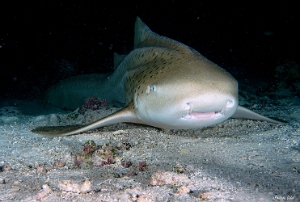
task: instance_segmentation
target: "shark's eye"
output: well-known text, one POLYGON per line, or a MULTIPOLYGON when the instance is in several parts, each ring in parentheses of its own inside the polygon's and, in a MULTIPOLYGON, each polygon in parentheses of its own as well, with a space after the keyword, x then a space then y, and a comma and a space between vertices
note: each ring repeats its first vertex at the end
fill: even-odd
POLYGON ((152 92, 156 92, 157 88, 156 89, 156 85, 151 85, 151 90, 152 92))
POLYGON ((153 93, 155 93, 157 89, 155 84, 147 86, 147 88, 146 93, 149 94, 152 92, 153 93))

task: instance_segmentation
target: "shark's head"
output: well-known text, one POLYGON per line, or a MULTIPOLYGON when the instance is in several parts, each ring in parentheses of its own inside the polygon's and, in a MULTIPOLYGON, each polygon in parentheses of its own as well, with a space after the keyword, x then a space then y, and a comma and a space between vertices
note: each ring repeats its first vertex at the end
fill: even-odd
POLYGON ((238 83, 230 74, 212 62, 208 60, 199 53, 191 48, 177 41, 159 35, 153 32, 137 17, 135 28, 135 49, 129 62, 133 62, 132 69, 128 72, 125 86, 127 94, 127 98, 132 98, 136 116, 143 122, 153 126, 169 129, 178 129, 199 128, 216 124, 226 120, 234 114, 238 106, 238 83))
POLYGON ((140 82, 134 94, 133 99, 137 116, 145 123, 158 127, 168 129, 174 129, 179 128, 184 129, 195 128, 199 128, 216 124, 222 122, 232 116, 235 112, 238 106, 238 85, 236 80, 227 72, 205 58, 198 55, 197 59, 193 58, 188 58, 181 63, 161 65, 154 71, 150 68, 152 72, 146 71, 137 75, 145 80, 140 82))

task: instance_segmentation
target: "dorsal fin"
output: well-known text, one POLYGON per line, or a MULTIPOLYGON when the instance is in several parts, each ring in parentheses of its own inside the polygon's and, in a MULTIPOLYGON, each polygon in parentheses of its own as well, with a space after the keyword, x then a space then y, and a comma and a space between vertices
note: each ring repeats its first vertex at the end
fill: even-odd
POLYGON ((114 69, 118 69, 117 68, 120 64, 126 57, 128 55, 122 55, 115 52, 114 55, 114 69))
POLYGON ((191 51, 191 48, 175 40, 162 36, 159 35, 151 31, 149 27, 138 17, 137 18, 135 24, 134 49, 135 48, 139 48, 152 46, 168 48, 169 49, 176 50, 181 52, 184 53, 187 51, 191 51))

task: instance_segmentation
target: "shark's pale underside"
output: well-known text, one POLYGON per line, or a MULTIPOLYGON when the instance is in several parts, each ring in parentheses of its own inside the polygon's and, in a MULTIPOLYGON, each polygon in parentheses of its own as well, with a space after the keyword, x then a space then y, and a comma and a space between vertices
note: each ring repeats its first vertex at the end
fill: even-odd
MULTIPOLYGON (((185 129, 200 128, 220 123, 230 118, 240 118, 260 120, 275 123, 280 123, 280 122, 258 114, 238 105, 238 83, 230 74, 220 67, 207 59, 195 50, 179 42, 157 34, 151 31, 146 24, 143 23, 140 18, 136 18, 135 27, 134 50, 129 53, 126 57, 115 55, 115 63, 116 69, 112 75, 99 75, 100 84, 94 81, 95 85, 99 85, 99 91, 106 94, 101 95, 102 99, 108 97, 109 102, 124 103, 125 107, 114 113, 85 126, 59 126, 39 127, 31 131, 41 135, 55 136, 70 135, 75 134, 107 125, 123 122, 127 122, 143 124, 165 129, 185 129)), ((63 81, 50 89, 48 94, 59 94, 58 89, 62 91, 64 85, 75 85, 72 80, 80 80, 84 82, 85 76, 79 76, 63 81)), ((92 82, 87 74, 86 82, 92 82)), ((60 99, 72 99, 65 93, 66 97, 60 99)))

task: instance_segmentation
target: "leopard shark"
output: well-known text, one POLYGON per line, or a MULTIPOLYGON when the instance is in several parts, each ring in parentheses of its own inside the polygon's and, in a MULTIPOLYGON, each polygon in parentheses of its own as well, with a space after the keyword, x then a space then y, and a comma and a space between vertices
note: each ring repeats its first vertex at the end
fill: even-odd
POLYGON ((165 129, 190 129, 201 128, 214 125, 222 122, 230 118, 234 118, 251 119, 265 121, 277 124, 282 122, 272 119, 254 112, 244 107, 238 105, 238 83, 233 76, 216 64, 206 58, 194 49, 175 40, 157 34, 149 29, 149 28, 138 16, 135 23, 134 49, 128 55, 122 56, 115 54, 115 71, 110 75, 84 75, 67 79, 50 88, 47 93, 49 102, 53 102, 62 103, 68 103, 64 100, 70 100, 71 105, 75 102, 72 96, 75 93, 84 92, 84 90, 78 90, 75 86, 93 86, 95 93, 103 94, 102 97, 107 96, 109 102, 118 103, 125 106, 118 111, 87 125, 61 126, 41 126, 31 131, 34 133, 47 136, 63 136, 72 135, 108 125, 124 122, 143 124, 165 129), (67 90, 73 89, 73 94, 67 90))

